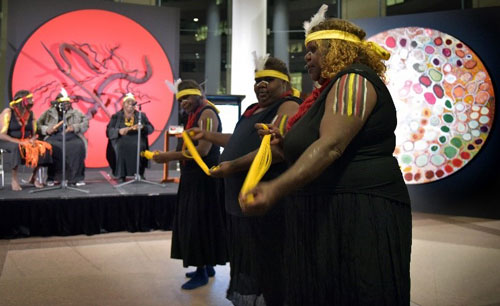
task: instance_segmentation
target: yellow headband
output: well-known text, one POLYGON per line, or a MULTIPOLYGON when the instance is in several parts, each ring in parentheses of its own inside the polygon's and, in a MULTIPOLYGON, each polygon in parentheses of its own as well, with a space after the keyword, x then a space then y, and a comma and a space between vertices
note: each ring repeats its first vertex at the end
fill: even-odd
POLYGON ((185 89, 180 91, 176 93, 176 99, 178 100, 183 97, 189 95, 193 95, 202 96, 202 94, 200 90, 198 89, 194 89, 195 88, 191 89, 185 89))
POLYGON ((68 97, 62 97, 55 100, 60 103, 63 102, 69 102, 71 99, 68 97))
POLYGON ((277 78, 283 80, 287 82, 290 82, 289 77, 285 74, 281 72, 274 70, 261 70, 256 72, 255 73, 255 79, 266 77, 272 77, 277 78))
POLYGON ((10 102, 9 105, 11 107, 16 104, 21 102, 24 98, 28 99, 33 97, 33 95, 34 94, 30 93, 25 96, 19 98, 10 102))
POLYGON ((359 39, 356 35, 344 31, 336 30, 320 30, 322 31, 317 31, 310 34, 306 36, 305 41, 305 46, 311 41, 322 39, 336 39, 348 41, 361 44, 366 47, 370 48, 383 58, 384 60, 388 60, 390 57, 390 53, 376 43, 363 40, 359 39))

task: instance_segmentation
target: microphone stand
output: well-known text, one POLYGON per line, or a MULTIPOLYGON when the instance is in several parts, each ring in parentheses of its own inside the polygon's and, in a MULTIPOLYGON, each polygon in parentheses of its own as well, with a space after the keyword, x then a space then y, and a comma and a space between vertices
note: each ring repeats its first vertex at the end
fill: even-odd
POLYGON ((149 103, 147 102, 143 103, 138 105, 139 112, 138 113, 138 129, 137 146, 136 167, 136 172, 133 180, 116 185, 113 186, 116 188, 123 187, 123 186, 134 183, 139 182, 155 185, 156 185, 164 187, 164 185, 159 183, 153 182, 143 179, 140 175, 140 147, 141 141, 142 119, 142 104, 149 103))
POLYGON ((89 193, 89 191, 87 190, 77 188, 69 186, 68 186, 66 178, 66 129, 67 125, 66 118, 66 108, 67 107, 63 106, 63 123, 62 128, 63 126, 62 133, 62 177, 61 184, 58 186, 51 187, 47 188, 31 190, 30 193, 40 192, 53 190, 57 189, 61 189, 65 190, 68 189, 85 193, 89 193))

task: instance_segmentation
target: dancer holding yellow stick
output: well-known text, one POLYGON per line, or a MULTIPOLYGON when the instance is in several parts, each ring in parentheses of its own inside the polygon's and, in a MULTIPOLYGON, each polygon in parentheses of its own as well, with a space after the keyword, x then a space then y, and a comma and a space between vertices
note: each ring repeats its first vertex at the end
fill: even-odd
MULTIPOLYGON (((220 150, 219 146, 203 140, 196 140, 189 145, 190 149, 184 148, 180 151, 154 152, 152 156, 157 163, 167 163, 174 160, 181 160, 181 174, 178 192, 178 199, 175 212, 173 227, 171 258, 182 259, 184 267, 196 266, 198 270, 185 274, 191 279, 182 285, 182 289, 191 290, 207 284, 209 276, 214 276, 215 272, 213 266, 219 264, 224 266, 227 261, 227 254, 224 224, 224 214, 222 201, 217 197, 216 186, 218 180, 207 175, 209 168, 217 164, 220 150), (197 162, 206 166, 205 172, 200 167, 197 162), (195 154, 197 161, 193 159, 195 154)), ((217 109, 210 102, 205 99, 200 87, 195 81, 185 80, 172 85, 171 89, 175 94, 181 108, 189 114, 186 129, 195 127, 208 131, 221 132, 222 128, 217 109)), ((191 142, 186 132, 184 136, 185 141, 191 142)))
POLYGON ((286 284, 285 305, 410 305, 411 208, 409 195, 397 161, 393 156, 397 118, 393 100, 383 80, 389 53, 374 43, 365 41, 366 34, 363 29, 345 20, 325 18, 327 6, 323 5, 318 13, 305 26, 306 63, 309 76, 321 85, 304 101, 296 115, 288 121, 289 128, 282 142, 282 153, 290 167, 276 179, 260 183, 247 193, 254 197, 249 201, 246 193, 241 196, 244 213, 260 213, 272 210, 274 205, 285 205, 286 226, 284 238, 287 267, 284 280, 286 284))
MULTIPOLYGON (((254 126, 261 123, 274 123, 277 128, 286 126, 287 119, 296 113, 301 100, 293 96, 287 66, 281 60, 267 55, 259 58, 255 53, 254 91, 258 102, 249 106, 238 122, 232 135, 205 131, 196 128, 189 131, 195 133, 192 139, 203 139, 225 147, 220 159, 219 168, 210 170, 212 176, 224 176, 224 196, 226 205, 230 263, 231 267, 231 278, 226 297, 235 305, 260 305, 264 299, 266 305, 283 305, 282 269, 283 265, 283 231, 285 227, 282 208, 277 206, 265 216, 250 217, 243 215, 238 202, 238 196, 243 184, 248 170, 262 142, 254 126)), ((277 163, 272 165, 262 180, 269 180, 283 172, 287 168, 284 163, 277 163)))

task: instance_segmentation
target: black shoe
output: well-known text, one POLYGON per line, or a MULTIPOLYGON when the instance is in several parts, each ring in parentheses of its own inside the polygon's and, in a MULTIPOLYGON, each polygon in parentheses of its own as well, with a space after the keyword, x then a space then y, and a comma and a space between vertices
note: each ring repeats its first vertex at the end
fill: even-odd
MULTIPOLYGON (((213 277, 215 274, 216 273, 213 266, 206 265, 205 268, 207 272, 207 276, 209 277, 213 277)), ((197 272, 198 271, 194 271, 190 272, 187 272, 185 275, 186 277, 191 278, 195 276, 197 272)))
POLYGON ((191 279, 181 286, 182 289, 187 290, 191 290, 206 285, 208 282, 208 276, 205 268, 201 267, 196 270, 195 274, 191 279))

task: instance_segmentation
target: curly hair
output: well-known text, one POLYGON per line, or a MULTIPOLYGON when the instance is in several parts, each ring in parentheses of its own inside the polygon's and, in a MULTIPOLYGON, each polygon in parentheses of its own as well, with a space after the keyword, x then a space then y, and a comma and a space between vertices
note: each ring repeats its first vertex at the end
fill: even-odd
MULTIPOLYGON (((322 69, 321 76, 326 79, 330 79, 343 69, 354 63, 360 63, 366 65, 376 72, 381 79, 385 81, 385 75, 386 67, 380 55, 371 49, 359 44, 345 40, 333 39, 327 40, 315 40, 322 55, 321 62, 322 69)), ((330 18, 313 27, 310 33, 322 30, 338 30, 347 32, 355 35, 361 40, 365 39, 366 34, 364 30, 356 25, 345 20, 334 18, 330 18)))

